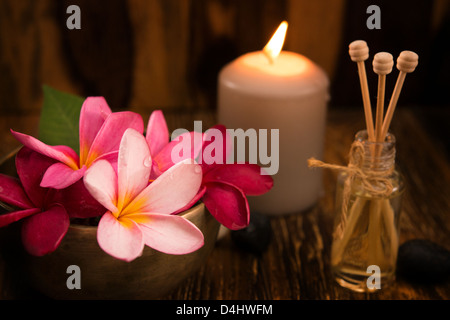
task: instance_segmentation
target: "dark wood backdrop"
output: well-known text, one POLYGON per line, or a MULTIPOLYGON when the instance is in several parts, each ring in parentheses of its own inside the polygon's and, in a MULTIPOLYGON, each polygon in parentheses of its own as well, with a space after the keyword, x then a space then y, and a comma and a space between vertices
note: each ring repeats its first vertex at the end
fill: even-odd
MULTIPOLYGON (((148 111, 157 108, 215 109, 216 75, 226 63, 243 53, 261 49, 282 20, 287 19, 290 25, 284 49, 302 53, 323 67, 331 79, 332 106, 349 105, 362 105, 356 68, 348 56, 348 44, 355 39, 367 40, 372 54, 381 51, 391 52, 396 59, 400 51, 407 49, 416 51, 420 56, 420 63, 415 75, 408 77, 400 103, 447 105, 445 94, 450 85, 449 74, 450 6, 447 0, 386 1, 344 0, 118 0, 101 1, 83 0, 0 0, 0 113, 39 112, 42 98, 41 86, 45 83, 56 88, 84 96, 99 95, 105 96, 112 108, 148 111), (66 7, 76 3, 81 9, 81 30, 66 29, 66 7), (381 9, 381 30, 367 30, 367 6, 377 4, 381 9)), ((376 75, 368 71, 372 94, 376 97, 376 75)), ((396 73, 387 80, 387 91, 389 95, 395 83, 396 73)))

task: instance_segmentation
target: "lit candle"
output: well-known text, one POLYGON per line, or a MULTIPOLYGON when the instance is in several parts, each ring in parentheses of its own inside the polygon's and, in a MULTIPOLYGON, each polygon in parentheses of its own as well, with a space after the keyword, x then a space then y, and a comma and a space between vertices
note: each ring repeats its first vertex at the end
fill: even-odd
POLYGON ((268 137, 272 129, 279 129, 279 168, 277 173, 273 175, 274 187, 265 195, 249 198, 250 210, 272 215, 301 212, 313 206, 322 194, 322 178, 320 170, 310 170, 307 165, 307 159, 313 156, 322 158, 323 150, 327 103, 329 99, 328 89, 329 81, 323 70, 310 60, 303 56, 293 52, 281 51, 287 28, 287 23, 283 22, 265 48, 261 51, 248 53, 236 59, 224 67, 219 74, 218 95, 218 121, 231 129, 267 129, 268 137))

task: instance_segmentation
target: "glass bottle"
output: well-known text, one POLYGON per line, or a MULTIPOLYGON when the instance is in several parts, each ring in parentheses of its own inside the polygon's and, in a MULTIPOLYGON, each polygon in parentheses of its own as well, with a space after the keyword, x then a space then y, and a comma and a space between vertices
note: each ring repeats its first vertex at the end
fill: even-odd
POLYGON ((358 292, 370 292, 387 286, 394 281, 399 240, 399 223, 401 207, 401 200, 404 188, 402 176, 395 169, 395 137, 388 133, 385 142, 368 142, 367 131, 357 132, 352 150, 356 143, 359 147, 359 151, 350 155, 356 163, 356 169, 343 171, 338 175, 336 198, 336 217, 331 256, 331 267, 334 278, 342 286, 358 292))

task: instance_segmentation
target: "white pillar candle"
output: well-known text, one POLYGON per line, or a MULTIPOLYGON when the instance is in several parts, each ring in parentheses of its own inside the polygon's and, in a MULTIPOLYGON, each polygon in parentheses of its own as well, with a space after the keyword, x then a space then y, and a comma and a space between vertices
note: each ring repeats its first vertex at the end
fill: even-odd
POLYGON ((218 121, 230 129, 267 129, 268 143, 270 143, 270 129, 279 129, 279 171, 273 176, 274 185, 271 191, 264 195, 256 197, 249 197, 250 210, 271 215, 295 213, 300 212, 313 206, 322 193, 322 171, 309 169, 306 160, 311 157, 322 158, 324 142, 329 81, 323 70, 310 60, 303 56, 294 52, 280 51, 282 43, 279 50, 267 50, 248 53, 231 62, 220 71, 218 82, 218 121), (275 56, 269 56, 274 52, 275 56))

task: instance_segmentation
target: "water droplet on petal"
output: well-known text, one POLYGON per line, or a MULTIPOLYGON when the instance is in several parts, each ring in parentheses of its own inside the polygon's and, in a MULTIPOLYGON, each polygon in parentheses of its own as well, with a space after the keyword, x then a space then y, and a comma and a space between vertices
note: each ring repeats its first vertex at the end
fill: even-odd
POLYGON ((194 172, 198 174, 201 174, 202 173, 202 169, 201 166, 197 165, 195 165, 194 172))
POLYGON ((150 157, 149 157, 145 159, 143 165, 148 168, 151 167, 152 163, 152 161, 150 157))

